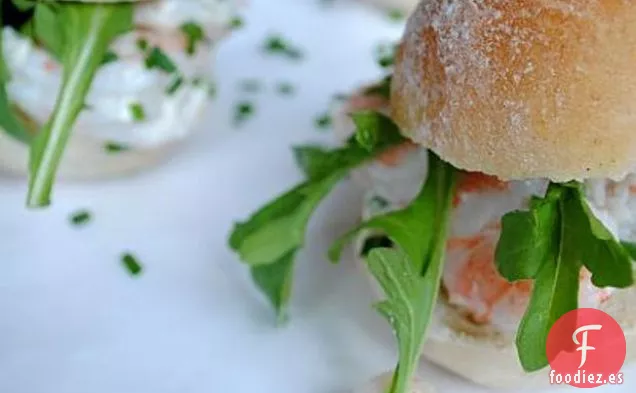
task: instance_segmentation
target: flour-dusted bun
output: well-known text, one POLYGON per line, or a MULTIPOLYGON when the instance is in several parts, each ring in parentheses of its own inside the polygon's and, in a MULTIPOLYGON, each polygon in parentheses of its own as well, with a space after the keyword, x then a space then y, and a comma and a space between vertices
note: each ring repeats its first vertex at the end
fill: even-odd
POLYGON ((403 12, 407 14, 414 10, 419 0, 361 0, 363 1, 388 10, 397 10, 403 12))
MULTIPOLYGON (((523 372, 517 356, 513 335, 500 332, 488 326, 479 326, 470 321, 456 308, 447 303, 441 294, 433 316, 426 343, 423 349, 423 357, 465 379, 482 386, 493 388, 546 387, 550 386, 549 368, 530 374, 523 372)), ((636 301, 636 287, 615 291, 611 298, 599 308, 614 317, 624 330, 627 343, 626 363, 636 359, 636 316, 633 312, 633 305, 636 301)), ((382 300, 386 297, 376 280, 369 274, 364 260, 360 256, 364 241, 372 232, 367 231, 358 236, 353 250, 361 272, 368 278, 377 301, 382 300)))
POLYGON ((408 137, 427 147, 458 168, 495 175, 504 180, 535 178, 548 178, 555 181, 580 180, 586 178, 620 178, 636 169, 636 73, 632 70, 636 60, 636 3, 629 1, 603 0, 485 0, 478 2, 458 0, 425 0, 420 3, 409 19, 397 57, 392 88, 392 115, 408 137))

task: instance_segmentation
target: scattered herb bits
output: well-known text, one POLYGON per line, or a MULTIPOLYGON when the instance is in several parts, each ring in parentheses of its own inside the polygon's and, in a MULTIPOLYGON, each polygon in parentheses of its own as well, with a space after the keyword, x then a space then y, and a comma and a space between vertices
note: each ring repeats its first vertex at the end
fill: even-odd
POLYGON ((124 253, 121 257, 121 263, 131 276, 138 276, 142 273, 143 269, 142 265, 140 264, 138 260, 133 254, 129 253, 124 253))
POLYGON ((237 127, 242 124, 254 115, 255 111, 254 105, 250 102, 244 101, 237 104, 235 108, 234 119, 234 123, 237 127))
POLYGON ((137 122, 140 122, 145 120, 146 116, 145 111, 142 105, 138 102, 133 102, 135 103, 131 103, 129 107, 132 119, 137 122))
POLYGON ((167 95, 174 95, 177 91, 183 84, 184 80, 183 76, 179 75, 180 74, 175 74, 175 75, 171 81, 166 88, 165 91, 167 95))
POLYGON ((90 222, 92 217, 90 212, 87 210, 82 209, 84 210, 79 210, 71 214, 69 220, 72 225, 76 227, 79 227, 87 225, 90 222))
POLYGON ((236 16, 231 20, 229 25, 231 29, 236 30, 242 28, 244 25, 244 21, 240 16, 236 16))
POLYGON ((260 81, 259 81, 255 79, 245 79, 247 80, 243 80, 240 84, 240 87, 242 91, 250 93, 255 93, 260 91, 262 86, 261 85, 260 81))
POLYGON ((381 43, 376 46, 375 51, 375 56, 377 64, 382 68, 385 69, 393 66, 394 64, 395 53, 398 45, 392 44, 381 43))
POLYGON ((181 25, 181 30, 186 37, 186 52, 189 56, 193 56, 196 52, 197 45, 201 42, 205 40, 205 33, 203 29, 199 24, 192 22, 187 22, 181 25))
POLYGON ((116 142, 106 142, 104 145, 104 149, 107 153, 111 153, 111 154, 115 153, 119 153, 130 150, 130 147, 116 142))
POLYGON ((316 117, 314 122, 315 122, 316 127, 320 129, 327 129, 331 127, 332 125, 332 119, 331 117, 327 112, 316 117))
POLYGON ((151 69, 158 69, 163 71, 167 73, 172 73, 177 71, 177 67, 173 60, 164 53, 161 49, 157 47, 153 47, 147 54, 145 60, 145 64, 146 68, 151 69))
POLYGON ((287 96, 292 95, 294 94, 296 89, 295 88, 291 83, 287 82, 279 82, 276 89, 279 94, 287 96))
POLYGON ((398 9, 392 9, 388 11, 387 16, 391 21, 396 22, 400 22, 404 20, 406 16, 404 12, 398 9))
POLYGON ((282 36, 278 35, 272 35, 266 39, 264 46, 264 51, 269 54, 283 56, 293 60, 299 60, 303 58, 303 54, 301 50, 293 46, 289 41, 285 40, 282 36))

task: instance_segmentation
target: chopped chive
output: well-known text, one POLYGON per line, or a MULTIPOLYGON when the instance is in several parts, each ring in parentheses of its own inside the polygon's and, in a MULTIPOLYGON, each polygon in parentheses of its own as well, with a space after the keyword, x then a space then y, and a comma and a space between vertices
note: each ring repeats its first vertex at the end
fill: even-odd
POLYGON ((404 12, 398 9, 391 9, 387 14, 388 18, 392 21, 397 22, 403 21, 404 20, 406 16, 405 16, 404 12))
POLYGON ((381 196, 375 195, 370 199, 370 203, 374 206, 373 207, 381 210, 387 208, 389 205, 389 201, 381 196))
POLYGON ((145 60, 145 64, 146 68, 151 69, 155 68, 159 69, 168 73, 172 73, 177 71, 177 67, 175 63, 158 47, 153 47, 149 52, 145 60))
POLYGON ((130 104, 130 110, 132 118, 137 122, 143 121, 146 117, 145 112, 143 107, 139 102, 135 102, 130 104))
POLYGON ((327 113, 319 115, 315 119, 315 124, 318 128, 322 129, 326 129, 331 127, 332 123, 332 119, 330 115, 327 113))
POLYGON ((126 269, 129 273, 129 274, 133 276, 137 276, 141 273, 143 269, 141 265, 136 257, 130 253, 124 253, 121 257, 121 262, 126 269))
POLYGON ((183 77, 180 75, 175 75, 175 76, 167 87, 165 91, 167 95, 173 95, 182 85, 184 81, 183 77))
POLYGON ((147 40, 142 38, 139 38, 136 43, 139 50, 145 51, 148 49, 149 45, 147 40))
POLYGON ((230 22, 230 28, 234 30, 242 28, 244 25, 244 20, 239 16, 235 16, 230 22))
POLYGON ((258 80, 254 79, 245 79, 247 80, 243 80, 240 84, 242 90, 246 92, 254 93, 259 91, 261 88, 261 84, 258 80))
POLYGON ((199 76, 197 76, 193 78, 191 82, 193 86, 198 87, 203 83, 203 77, 199 76))
POLYGON ((217 88, 215 83, 211 82, 210 82, 208 86, 208 96, 211 97, 215 97, 217 93, 217 88))
POLYGON ((108 153, 119 153, 125 151, 130 150, 130 147, 116 142, 106 142, 104 145, 104 150, 108 153))
POLYGON ((266 39, 264 46, 264 50, 268 53, 274 55, 279 55, 287 57, 294 60, 298 60, 302 58, 303 54, 301 50, 295 47, 290 43, 288 42, 282 37, 278 35, 272 35, 266 39))
POLYGON ((395 53, 398 45, 390 44, 378 44, 375 49, 375 56, 377 64, 382 68, 387 68, 393 66, 394 62, 395 53))
POLYGON ((280 94, 285 95, 291 95, 295 93, 295 88, 291 83, 287 82, 282 82, 277 85, 277 90, 280 94))
POLYGON ((247 120, 254 115, 255 110, 253 104, 249 102, 244 101, 237 104, 235 108, 234 121, 234 125, 239 125, 243 123, 247 120))
POLYGON ((83 226, 90 222, 91 218, 91 213, 87 210, 80 210, 76 212, 75 212, 71 215, 69 220, 72 225, 77 226, 83 226))
POLYGON ((186 42, 187 40, 186 49, 186 53, 191 56, 195 54, 198 43, 205 39, 205 34, 203 29, 200 25, 193 22, 187 22, 182 24, 180 28, 182 32, 186 35, 186 42))

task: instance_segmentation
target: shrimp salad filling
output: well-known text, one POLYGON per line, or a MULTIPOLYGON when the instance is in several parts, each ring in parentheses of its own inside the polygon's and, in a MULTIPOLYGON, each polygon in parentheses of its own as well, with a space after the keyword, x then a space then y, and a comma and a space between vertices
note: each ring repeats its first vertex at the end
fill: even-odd
POLYGON ((286 321, 293 279, 295 257, 305 242, 305 233, 312 215, 322 201, 339 182, 349 177, 364 185, 363 221, 337 238, 327 254, 333 262, 339 261, 344 247, 356 239, 360 240, 358 254, 364 257, 366 267, 384 294, 385 300, 375 306, 393 328, 400 350, 390 393, 405 393, 417 366, 439 299, 456 309, 472 326, 487 326, 509 337, 513 335, 520 366, 526 373, 544 369, 548 364, 545 346, 549 329, 560 316, 579 307, 599 307, 611 301, 616 292, 630 288, 634 282, 632 262, 636 256, 636 197, 636 175, 631 175, 621 181, 589 180, 582 182, 554 183, 543 179, 504 182, 495 177, 454 168, 432 152, 407 140, 387 114, 391 75, 378 84, 352 95, 333 114, 336 135, 345 143, 335 148, 314 145, 296 146, 293 153, 306 180, 265 205, 245 221, 236 223, 229 237, 229 245, 249 268, 255 284, 271 303, 280 322, 286 321))
MULTIPOLYGON (((495 263, 495 251, 501 232, 501 220, 506 213, 528 209, 531 198, 545 195, 549 181, 543 180, 501 182, 497 178, 478 173, 463 173, 458 180, 447 243, 442 283, 447 303, 458 308, 466 318, 476 325, 486 324, 504 334, 515 333, 528 304, 532 289, 532 280, 509 282, 498 273, 495 263)), ((365 193, 363 207, 363 219, 368 219, 408 207, 417 195, 417 190, 426 178, 428 150, 421 148, 401 149, 397 148, 393 160, 381 159, 367 167, 371 188, 365 193)), ((632 213, 636 208, 636 176, 630 176, 621 182, 605 181, 587 181, 584 186, 587 201, 597 217, 617 238, 633 241, 636 228, 636 218, 632 213)), ((609 299, 615 288, 608 287, 598 288, 592 284, 590 273, 584 266, 581 270, 578 300, 579 307, 597 308, 609 299)), ((370 234, 362 243, 361 252, 367 253, 378 240, 378 234, 370 234)))
POLYGON ((48 205, 50 189, 66 143, 72 131, 85 134, 107 146, 117 145, 123 147, 120 151, 155 148, 183 138, 192 131, 214 89, 208 63, 216 45, 234 26, 238 8, 236 0, 161 0, 104 4, 59 1, 39 2, 28 0, 2 1, 0 43, 0 128, 9 136, 30 146, 31 178, 27 204, 31 206, 48 205))

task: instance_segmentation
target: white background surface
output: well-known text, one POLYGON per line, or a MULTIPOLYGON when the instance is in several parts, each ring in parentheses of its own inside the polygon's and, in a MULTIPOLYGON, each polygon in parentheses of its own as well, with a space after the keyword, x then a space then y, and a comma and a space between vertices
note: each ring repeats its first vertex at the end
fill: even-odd
MULTIPOLYGON (((25 182, 0 179, 0 393, 270 393, 341 393, 394 366, 393 342, 386 323, 369 308, 371 296, 365 278, 356 274, 351 262, 332 267, 323 255, 331 240, 356 220, 358 192, 349 185, 342 185, 319 210, 311 225, 306 248, 299 258, 289 326, 276 329, 270 310, 251 283, 244 268, 226 247, 226 236, 234 220, 244 219, 257 207, 301 179, 288 147, 296 143, 330 141, 329 132, 319 132, 312 123, 315 116, 327 109, 332 94, 348 90, 380 74, 372 59, 376 43, 398 38, 402 27, 375 10, 344 1, 332 8, 321 7, 318 0, 254 0, 245 15, 246 27, 221 46, 218 61, 219 95, 201 132, 183 151, 161 167, 137 177, 95 184, 58 184, 51 209, 39 213, 23 210, 25 182), (299 63, 263 55, 259 49, 268 33, 281 32, 305 51, 305 59, 299 63), (231 127, 232 110, 237 100, 247 97, 255 103, 257 115, 238 130, 231 127), (144 275, 132 279, 121 266, 117 257, 124 250, 133 250, 145 267, 144 275), (70 227, 67 216, 81 207, 93 211, 93 223, 82 229, 70 227), (238 82, 247 78, 259 78, 265 91, 251 95, 239 91, 238 82), (278 95, 274 88, 279 81, 291 81, 299 91, 291 99, 278 95)), ((443 392, 484 392, 434 367, 426 367, 426 376, 443 392)), ((623 387, 604 387, 600 391, 635 391, 636 373, 627 368, 623 387)))

